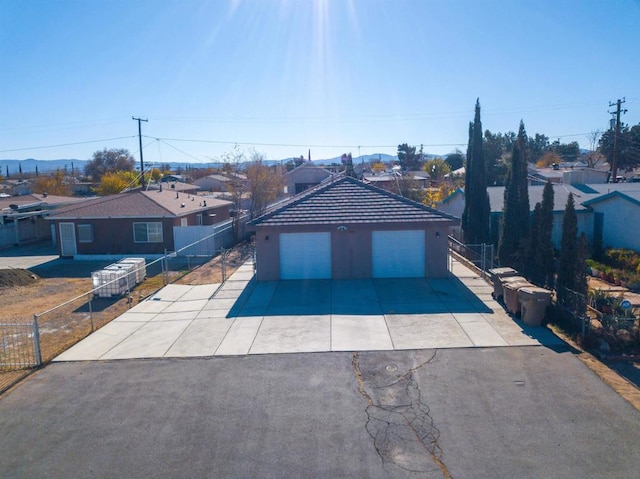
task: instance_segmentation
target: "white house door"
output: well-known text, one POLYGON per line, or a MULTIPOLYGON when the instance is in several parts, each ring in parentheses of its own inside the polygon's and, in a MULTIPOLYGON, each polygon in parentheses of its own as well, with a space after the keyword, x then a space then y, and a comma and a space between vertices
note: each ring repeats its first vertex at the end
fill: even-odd
POLYGON ((60 223, 60 236, 61 256, 66 257, 71 256, 75 256, 77 253, 75 227, 75 223, 60 223))
POLYGON ((329 232, 320 232, 318 233, 280 233, 279 238, 280 268, 280 278, 284 280, 289 279, 331 279, 331 238, 329 232))
POLYGON ((425 277, 425 230, 400 230, 398 231, 372 231, 372 277, 377 278, 400 278, 425 277))

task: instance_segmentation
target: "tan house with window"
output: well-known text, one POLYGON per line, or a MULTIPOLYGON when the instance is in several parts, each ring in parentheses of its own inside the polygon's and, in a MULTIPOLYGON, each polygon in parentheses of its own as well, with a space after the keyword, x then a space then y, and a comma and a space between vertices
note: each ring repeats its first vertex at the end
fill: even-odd
POLYGON ((213 225, 230 219, 229 210, 232 204, 228 201, 182 193, 164 188, 160 190, 137 190, 88 200, 79 205, 62 208, 48 218, 53 224, 60 257, 73 257, 77 255, 154 255, 174 250, 174 227, 180 227, 213 225))

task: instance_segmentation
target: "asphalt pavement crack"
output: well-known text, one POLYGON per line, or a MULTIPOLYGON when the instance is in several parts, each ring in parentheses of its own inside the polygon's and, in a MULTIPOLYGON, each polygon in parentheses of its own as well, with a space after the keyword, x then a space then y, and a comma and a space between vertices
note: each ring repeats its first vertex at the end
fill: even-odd
POLYGON ((415 377, 416 371, 433 361, 437 353, 435 350, 430 358, 411 368, 389 383, 375 386, 368 386, 368 382, 374 382, 375 372, 363 371, 358 353, 353 353, 352 362, 358 392, 367 402, 366 413, 367 419, 365 427, 384 466, 393 465, 405 471, 411 476, 418 475, 422 477, 440 477, 450 479, 451 475, 442 459, 443 452, 438 442, 440 433, 430 414, 430 409, 424 400, 420 386, 415 377))

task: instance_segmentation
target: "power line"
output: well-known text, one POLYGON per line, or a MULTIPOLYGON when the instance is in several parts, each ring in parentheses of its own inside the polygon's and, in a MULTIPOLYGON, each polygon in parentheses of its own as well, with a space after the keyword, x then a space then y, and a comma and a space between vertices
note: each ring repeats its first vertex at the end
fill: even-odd
MULTIPOLYGON (((405 120, 446 119, 462 117, 467 117, 469 113, 468 109, 459 111, 433 112, 407 112, 395 114, 383 114, 347 117, 343 116, 294 116, 288 117, 266 116, 228 117, 163 117, 151 118, 155 121, 194 122, 210 122, 215 123, 226 122, 258 122, 279 123, 313 121, 352 122, 370 122, 396 120, 405 120)), ((596 104, 594 101, 535 106, 519 108, 487 108, 482 111, 488 115, 493 115, 567 109, 574 109, 580 107, 585 107, 596 104)))
POLYGON ((135 138, 135 136, 126 136, 124 137, 119 137, 103 139, 83 141, 70 143, 52 145, 31 147, 4 150, 0 150, 0 153, 4 153, 13 152, 33 150, 40 149, 55 148, 59 147, 72 146, 94 143, 127 139, 135 138))
MULTIPOLYGON (((263 146, 286 147, 290 147, 305 148, 309 147, 314 148, 352 148, 354 149, 359 147, 364 148, 397 148, 398 144, 390 145, 364 145, 360 144, 348 145, 305 144, 270 143, 252 142, 224 141, 215 140, 168 138, 156 138, 157 140, 199 143, 224 144, 247 146, 263 146)), ((449 143, 447 144, 425 144, 422 146, 429 147, 454 146, 463 146, 467 143, 449 143)))
POLYGON ((157 141, 165 144, 171 148, 185 155, 197 160, 197 161, 202 162, 202 160, 178 148, 168 143, 164 140, 162 139, 156 138, 157 141))
POLYGON ((104 119, 85 121, 78 121, 58 123, 42 124, 35 124, 26 126, 4 127, 0 127, 0 131, 8 131, 31 130, 56 128, 80 127, 94 125, 101 125, 119 123, 124 121, 120 118, 113 118, 109 119, 104 119))

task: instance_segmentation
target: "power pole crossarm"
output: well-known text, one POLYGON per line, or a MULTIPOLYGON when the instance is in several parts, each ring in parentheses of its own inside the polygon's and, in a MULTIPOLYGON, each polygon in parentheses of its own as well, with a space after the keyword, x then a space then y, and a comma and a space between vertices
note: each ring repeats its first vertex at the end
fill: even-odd
POLYGON ((141 184, 143 187, 145 186, 144 171, 143 152, 141 134, 141 121, 148 122, 148 119, 137 118, 132 116, 132 119, 138 122, 139 138, 140 163, 141 179, 141 184))

